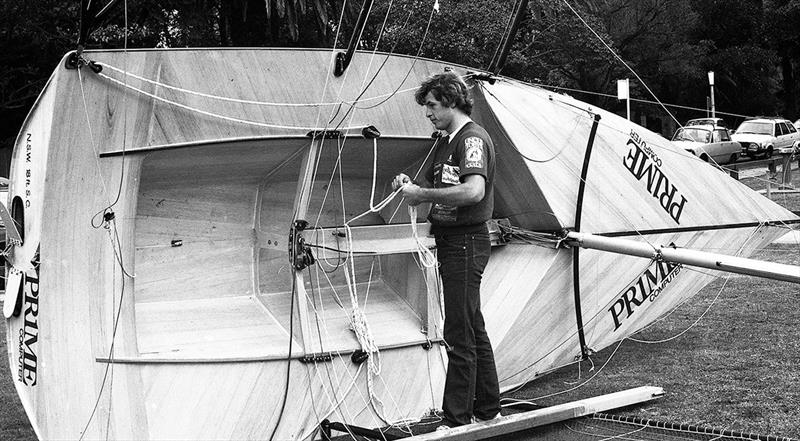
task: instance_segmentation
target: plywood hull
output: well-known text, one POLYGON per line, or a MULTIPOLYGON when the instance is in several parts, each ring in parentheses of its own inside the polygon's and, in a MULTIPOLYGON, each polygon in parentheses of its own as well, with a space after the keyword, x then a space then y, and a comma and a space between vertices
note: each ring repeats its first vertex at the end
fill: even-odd
MULTIPOLYGON (((414 175, 431 147, 430 128, 406 89, 444 65, 431 61, 392 56, 383 69, 368 71, 370 54, 357 54, 347 78, 328 78, 328 51, 225 50, 97 52, 86 55, 107 66, 104 76, 58 68, 16 142, 10 193, 23 203, 25 243, 14 252, 12 264, 27 271, 24 312, 6 322, 12 375, 32 424, 41 438, 100 438, 155 439, 231 438, 242 439, 293 439, 310 434, 325 416, 368 427, 418 417, 439 405, 446 367, 437 269, 418 266, 410 244, 410 214, 399 200, 348 223, 390 193, 387 183, 398 172, 414 175), (296 219, 310 222, 303 234, 318 262, 296 271, 287 244, 296 219), (129 66, 130 72, 171 86, 240 99, 296 105, 282 106, 213 100, 118 74, 119 66, 129 66), (364 125, 375 125, 383 134, 376 145, 358 135, 364 125), (337 128, 344 132, 339 138, 307 137, 308 130, 337 128), (358 96, 370 76, 377 75, 357 109, 343 103, 358 96), (352 362, 352 353, 377 347, 365 365, 352 362), (363 316, 369 333, 356 336, 363 316), (28 132, 33 140, 28 161, 28 132)), ((598 350, 633 333, 690 297, 718 274, 600 252, 516 244, 494 248, 483 281, 483 308, 504 390, 576 360, 587 349, 598 350), (585 348, 581 348, 575 301, 582 311, 585 348), (574 268, 574 252, 580 252, 580 265, 574 268)), ((792 221, 796 217, 646 131, 603 112, 588 175, 582 231, 627 235, 642 241, 747 255, 784 232, 780 227, 748 225, 764 219, 792 221), (659 174, 636 176, 645 156, 636 156, 643 140, 659 155, 659 174), (687 199, 678 217, 678 194, 687 199), (703 193, 713 187, 714 199, 703 193)), ((524 228, 552 231, 575 227, 576 200, 593 114, 576 101, 505 80, 496 86, 476 85, 476 119, 490 129, 498 147, 497 214, 524 228)))

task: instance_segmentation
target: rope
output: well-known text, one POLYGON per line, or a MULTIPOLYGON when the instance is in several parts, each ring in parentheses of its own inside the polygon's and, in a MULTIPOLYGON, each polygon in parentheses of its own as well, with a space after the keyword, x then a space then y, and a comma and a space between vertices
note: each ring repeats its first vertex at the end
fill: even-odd
MULTIPOLYGON (((688 327, 674 336, 665 339, 652 341, 648 340, 643 340, 630 337, 628 339, 637 343, 650 344, 659 344, 668 342, 677 339, 692 329, 704 318, 714 305, 726 287, 732 275, 731 273, 727 273, 724 281, 714 298, 702 314, 688 327)), ((744 241, 735 254, 736 255, 740 255, 747 243, 751 241, 763 226, 763 224, 752 231, 748 238, 744 241)), ((675 312, 680 306, 687 302, 684 301, 662 318, 647 326, 636 332, 637 333, 647 329, 659 321, 675 312)))
MULTIPOLYGON (((578 171, 573 170, 571 166, 559 153, 553 157, 558 160, 565 166, 566 170, 579 180, 584 182, 588 188, 592 189, 595 195, 605 202, 605 206, 615 213, 622 222, 630 226, 631 229, 637 233, 640 238, 644 240, 647 244, 656 249, 656 248, 639 230, 636 226, 629 218, 629 214, 625 213, 609 200, 605 195, 604 189, 600 189, 593 183, 583 179, 578 171)), ((529 133, 541 142, 551 153, 554 149, 541 139, 519 116, 486 87, 482 85, 483 90, 496 100, 498 104, 506 109, 525 129, 529 133)), ((522 155, 517 148, 515 143, 509 143, 516 151, 522 155)), ((580 118, 585 116, 579 113, 580 118)), ((560 219, 558 223, 563 224, 560 219)))
MULTIPOLYGON (((169 105, 184 109, 185 110, 214 118, 236 123, 260 127, 304 131, 316 131, 319 127, 305 126, 297 126, 265 123, 226 116, 203 110, 160 97, 154 94, 125 83, 102 73, 98 73, 99 76, 125 88, 129 89, 151 98, 169 105)), ((342 128, 343 131, 362 129, 366 124, 361 124, 342 128)))
POLYGON ((571 5, 567 0, 562 0, 567 6, 578 18, 610 52, 615 57, 633 74, 661 106, 668 115, 681 127, 682 126, 672 113, 664 106, 655 94, 633 68, 628 65, 604 40, 583 18, 571 5))
POLYGON ((416 243, 417 250, 416 252, 419 258, 419 262, 423 268, 434 268, 438 267, 438 263, 436 255, 423 243, 419 236, 417 224, 417 207, 408 205, 408 210, 411 222, 413 236, 416 243))
MULTIPOLYGON (((599 96, 613 98, 617 99, 617 95, 605 93, 589 91, 581 89, 572 88, 561 86, 555 86, 542 83, 533 83, 528 83, 528 84, 544 88, 552 89, 556 92, 562 90, 581 93, 589 95, 599 96)), ((660 103, 656 101, 646 100, 642 99, 630 98, 630 101, 648 104, 659 104, 664 106, 677 108, 686 110, 690 110, 702 112, 706 112, 708 110, 706 109, 668 103, 660 103)), ((716 111, 717 114, 742 118, 747 118, 754 117, 751 115, 742 115, 740 114, 716 111)))

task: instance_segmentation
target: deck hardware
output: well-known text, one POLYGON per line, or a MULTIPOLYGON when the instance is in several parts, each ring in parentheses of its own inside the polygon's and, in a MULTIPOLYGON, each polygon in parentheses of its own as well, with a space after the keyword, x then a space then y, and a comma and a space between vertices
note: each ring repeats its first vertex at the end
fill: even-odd
POLYGON ((369 353, 366 352, 362 350, 356 350, 351 356, 351 361, 355 364, 361 364, 369 358, 369 353))
POLYGON ((299 361, 303 363, 329 362, 333 360, 333 355, 328 352, 324 353, 317 353, 307 354, 299 358, 299 361))
POLYGON ((78 69, 84 66, 88 66, 94 73, 98 74, 102 71, 103 67, 95 62, 96 61, 87 60, 81 55, 79 51, 75 51, 70 53, 65 61, 65 68, 72 70, 78 69))
POLYGON ((310 138, 334 139, 343 137, 341 131, 337 130, 313 130, 315 131, 310 131, 305 135, 310 138))
POLYGON ((298 219, 294 221, 293 225, 290 229, 288 248, 290 264, 298 271, 300 271, 315 263, 315 259, 311 251, 311 247, 305 243, 305 240, 300 233, 308 227, 308 223, 306 220, 298 219))
POLYGON ((364 138, 371 139, 376 139, 380 137, 381 135, 380 131, 374 126, 370 126, 364 127, 362 130, 362 136, 364 136, 364 138))

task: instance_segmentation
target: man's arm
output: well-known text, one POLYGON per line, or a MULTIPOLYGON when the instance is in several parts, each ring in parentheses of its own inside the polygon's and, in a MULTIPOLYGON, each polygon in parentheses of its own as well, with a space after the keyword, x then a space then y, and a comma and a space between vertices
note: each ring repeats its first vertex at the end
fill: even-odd
POLYGON ((470 174, 465 177, 463 182, 457 185, 441 188, 424 188, 412 183, 408 181, 403 188, 403 195, 410 206, 414 206, 424 202, 439 203, 454 206, 466 206, 475 205, 483 199, 485 194, 485 179, 482 175, 476 174, 470 174))

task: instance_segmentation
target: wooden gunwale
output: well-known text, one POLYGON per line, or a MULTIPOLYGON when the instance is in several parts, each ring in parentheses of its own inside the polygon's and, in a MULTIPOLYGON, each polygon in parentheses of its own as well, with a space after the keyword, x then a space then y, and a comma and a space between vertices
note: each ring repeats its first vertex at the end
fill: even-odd
MULTIPOLYGON (((243 51, 254 52, 258 51, 319 52, 328 52, 335 53, 340 49, 334 48, 308 48, 286 47, 215 47, 197 48, 184 47, 180 48, 144 48, 122 49, 85 49, 82 54, 103 53, 117 53, 164 52, 182 52, 186 51, 193 52, 207 51, 211 52, 234 51, 243 51)), ((356 50, 355 53, 365 54, 371 56, 389 56, 395 58, 402 58, 432 63, 443 66, 459 68, 475 74, 481 73, 490 74, 494 79, 499 79, 517 81, 511 78, 500 75, 495 75, 485 70, 460 64, 430 58, 398 53, 392 53, 380 51, 372 51, 356 50)), ((69 55, 76 51, 71 51, 64 56, 65 61, 69 55)), ((333 73, 332 66, 329 73, 333 73)), ((527 85, 529 83, 520 82, 527 85)))
MULTIPOLYGON (((246 357, 195 358, 158 358, 136 357, 115 357, 111 359, 107 357, 96 357, 94 362, 101 363, 124 364, 212 364, 245 363, 293 360, 300 360, 308 356, 319 355, 326 355, 347 356, 353 354, 357 350, 347 349, 349 350, 305 354, 302 350, 293 350, 291 358, 284 355, 277 355, 246 357)), ((407 348, 417 346, 443 344, 444 340, 438 339, 433 340, 429 339, 422 338, 398 344, 384 345, 377 346, 380 351, 407 348)))
MULTIPOLYGON (((100 158, 112 157, 130 154, 135 154, 174 149, 219 145, 222 149, 224 144, 234 144, 250 142, 269 141, 282 141, 311 140, 310 136, 304 135, 289 136, 285 135, 269 135, 265 136, 230 138, 196 141, 182 143, 164 144, 149 146, 141 146, 98 153, 100 158)), ((432 138, 425 136, 406 136, 386 135, 379 138, 385 140, 416 141, 422 141, 429 140, 432 138)), ((345 133, 339 138, 348 139, 365 139, 360 134, 350 133, 345 133)))

